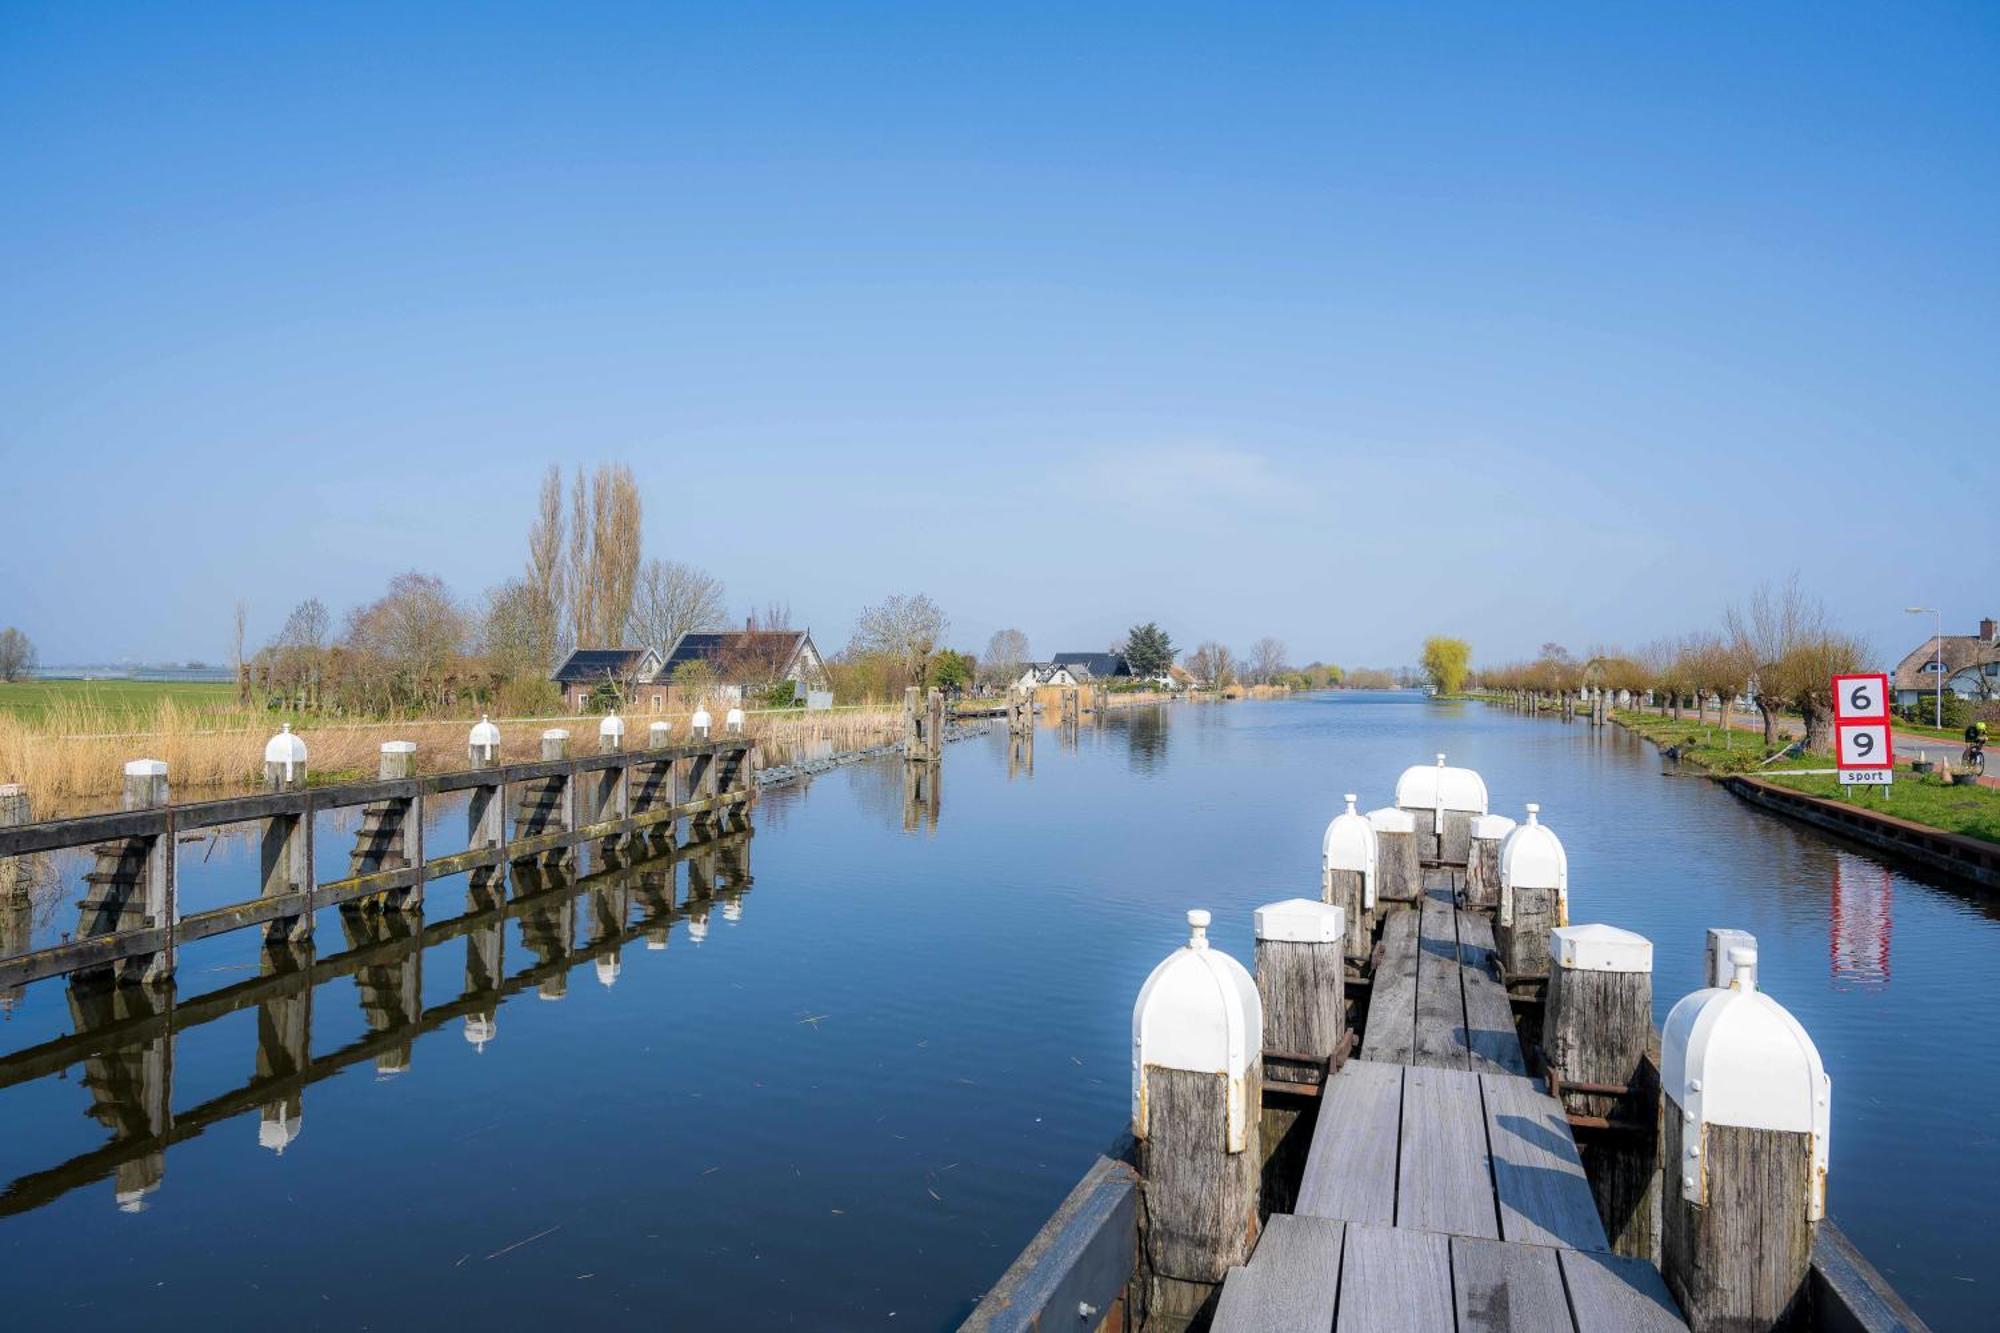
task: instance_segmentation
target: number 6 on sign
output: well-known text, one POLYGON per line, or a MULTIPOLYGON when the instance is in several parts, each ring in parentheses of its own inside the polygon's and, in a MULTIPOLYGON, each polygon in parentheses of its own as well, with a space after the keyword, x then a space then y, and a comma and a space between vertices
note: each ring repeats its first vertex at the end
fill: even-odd
POLYGON ((1869 724, 1846 724, 1837 728, 1837 762, 1839 767, 1845 769, 1890 767, 1891 763, 1889 728, 1886 724, 1869 724))
POLYGON ((1886 675, 1878 674, 1835 675, 1832 680, 1835 718, 1840 721, 1875 720, 1887 721, 1889 716, 1886 675))

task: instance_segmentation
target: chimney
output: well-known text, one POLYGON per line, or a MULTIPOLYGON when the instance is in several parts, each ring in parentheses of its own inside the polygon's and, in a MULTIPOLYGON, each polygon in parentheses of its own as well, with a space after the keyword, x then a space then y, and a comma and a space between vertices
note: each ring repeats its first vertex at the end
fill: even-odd
POLYGON ((1979 626, 1979 637, 1989 643, 1995 642, 2000 636, 1996 631, 2000 629, 1993 618, 1988 617, 1981 620, 1979 626))
POLYGON ((746 615, 745 632, 747 633, 754 630, 754 622, 755 618, 754 613, 746 615))

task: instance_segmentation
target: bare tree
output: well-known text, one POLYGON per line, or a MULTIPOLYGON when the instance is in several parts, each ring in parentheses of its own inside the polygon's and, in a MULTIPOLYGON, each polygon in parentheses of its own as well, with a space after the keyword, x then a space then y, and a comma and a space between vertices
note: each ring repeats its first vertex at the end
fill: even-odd
POLYGON ((539 669, 552 669, 563 648, 569 596, 567 567, 564 560, 566 533, 561 469, 552 463, 542 479, 535 519, 530 530, 526 586, 534 619, 533 632, 526 639, 545 655, 539 669))
POLYGON ((18 628, 10 626, 0 632, 0 680, 14 682, 23 678, 33 670, 37 661, 36 649, 27 635, 18 628))
POLYGON ((267 682, 303 706, 312 707, 316 702, 331 629, 331 617, 324 603, 315 597, 300 602, 288 616, 283 627, 262 656, 266 664, 267 682))
POLYGON ((753 631, 768 631, 789 630, 794 628, 792 610, 789 603, 782 600, 774 599, 767 602, 763 608, 751 611, 746 618, 746 629, 753 631))
POLYGON ((526 578, 508 581, 488 591, 479 629, 479 650, 493 673, 506 681, 540 676, 550 670, 551 647, 546 636, 550 628, 543 614, 545 604, 540 590, 526 578))
POLYGON ((609 646, 622 646, 640 561, 642 506, 636 482, 628 465, 609 464, 598 467, 591 483, 592 538, 589 595, 589 626, 594 642, 609 646))
POLYGON ((628 641, 666 653, 684 632, 722 629, 726 622, 724 583, 703 570, 685 563, 655 559, 645 562, 637 572, 627 631, 628 641))
POLYGON ((346 637, 350 648, 359 656, 373 660, 372 676, 386 703, 393 703, 399 693, 404 700, 418 705, 443 702, 452 670, 457 666, 467 638, 467 621, 449 590, 437 576, 411 572, 393 578, 386 596, 350 615, 346 637))
POLYGON ((1018 679, 1031 656, 1030 643, 1025 633, 1017 628, 1007 628, 995 632, 990 638, 981 665, 981 675, 991 683, 1002 684, 1018 679))
POLYGON ((1261 684, 1271 684, 1285 671, 1287 651, 1285 644, 1275 637, 1267 636, 1257 640, 1251 647, 1249 661, 1249 670, 1252 681, 1261 684))
POLYGON ((1862 643, 1832 627, 1824 604, 1801 589, 1796 572, 1782 585, 1763 584, 1754 590, 1742 606, 1729 608, 1726 618, 1729 639, 1746 664, 1754 664, 1757 706, 1763 718, 1766 747, 1777 746, 1777 716, 1787 707, 1796 710, 1804 721, 1806 748, 1820 751, 1829 745, 1831 726, 1831 676, 1855 668, 1865 655, 1862 643))
POLYGON ((945 614, 924 594, 908 596, 893 595, 863 610, 858 617, 850 652, 884 655, 895 663, 904 677, 919 685, 924 684, 928 660, 948 624, 945 614))
POLYGON ((1221 643, 1212 640, 1202 642, 1188 656, 1185 664, 1188 671, 1199 685, 1209 688, 1221 689, 1235 682, 1235 661, 1230 650, 1221 643))

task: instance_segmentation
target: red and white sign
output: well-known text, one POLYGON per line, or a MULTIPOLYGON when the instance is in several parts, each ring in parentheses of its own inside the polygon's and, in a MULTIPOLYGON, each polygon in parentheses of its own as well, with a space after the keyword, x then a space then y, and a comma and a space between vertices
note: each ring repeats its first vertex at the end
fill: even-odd
POLYGON ((1836 675, 1831 679, 1834 709, 1836 762, 1841 783, 1849 785, 1887 785, 1892 781, 1894 764, 1889 705, 1889 683, 1886 675, 1878 673, 1836 675))

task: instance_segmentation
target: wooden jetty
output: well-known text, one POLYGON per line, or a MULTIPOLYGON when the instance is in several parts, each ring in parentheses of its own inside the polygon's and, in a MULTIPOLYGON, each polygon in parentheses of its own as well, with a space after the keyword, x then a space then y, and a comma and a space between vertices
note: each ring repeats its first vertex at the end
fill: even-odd
POLYGON ((1803 1029, 1756 985, 1754 940, 1739 931, 1711 931, 1709 983, 1677 1004, 1662 1036, 1651 1028, 1651 943, 1610 926, 1568 926, 1567 861, 1553 832, 1533 816, 1519 826, 1486 813, 1484 785, 1447 777, 1410 769, 1393 810, 1339 815, 1326 840, 1321 896, 1258 909, 1256 976, 1206 944, 1207 912, 1190 912, 1190 942, 1155 968, 1134 1012, 1134 1145, 1128 1163, 1101 1159, 964 1323, 967 1330, 1380 1330, 1923 1329, 1920 1321, 1823 1215, 1830 1084, 1803 1029), (1363 828, 1417 845, 1414 876, 1403 846, 1356 845, 1363 828), (1359 951, 1349 916, 1364 917, 1359 951))
POLYGON ((514 864, 569 861, 585 843, 610 847, 642 833, 671 835, 679 820, 701 826, 753 801, 755 744, 737 730, 712 737, 707 713, 696 714, 693 740, 669 744, 664 724, 657 725, 645 748, 625 749, 623 721, 609 717, 599 727, 599 752, 571 757, 566 730, 544 732, 540 760, 498 765, 498 731, 488 722, 472 729, 472 768, 417 777, 410 742, 384 744, 380 780, 309 788, 304 747, 288 730, 267 746, 265 794, 188 803, 171 802, 165 763, 138 759, 127 765, 123 811, 0 828, 0 866, 15 858, 89 847, 95 862, 74 938, 0 959, 0 990, 58 976, 109 972, 120 980, 159 983, 171 977, 178 946, 233 931, 261 928, 269 939, 309 937, 317 911, 335 905, 396 912, 420 909, 426 882, 465 872, 478 881, 514 864), (258 897, 183 915, 176 892, 178 843, 189 832, 247 824, 262 831, 264 882, 258 897), (345 876, 321 880, 317 868, 315 820, 325 812, 359 807, 364 813, 345 876), (463 852, 427 858, 423 844, 427 800, 466 792, 471 845, 463 852))

